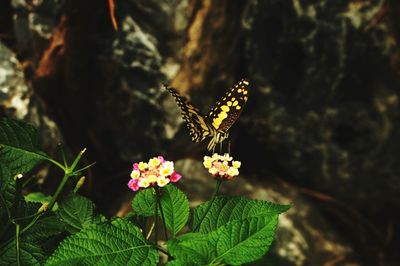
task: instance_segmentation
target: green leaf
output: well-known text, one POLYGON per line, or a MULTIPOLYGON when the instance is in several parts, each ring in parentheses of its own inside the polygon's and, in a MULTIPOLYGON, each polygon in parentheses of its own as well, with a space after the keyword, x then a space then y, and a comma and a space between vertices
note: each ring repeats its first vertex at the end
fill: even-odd
MULTIPOLYGON (((20 265, 41 265, 45 262, 46 256, 44 250, 38 244, 25 241, 21 240, 20 243, 20 265)), ((12 241, 0 250, 0 266, 17 265, 16 260, 17 262, 16 255, 16 245, 15 241, 16 240, 12 241)))
POLYGON ((187 221, 189 216, 189 202, 187 198, 184 193, 174 186, 173 185, 169 185, 162 189, 162 193, 160 202, 162 207, 167 228, 171 230, 173 237, 183 228, 187 221))
MULTIPOLYGON (((199 232, 207 233, 217 229, 219 227, 224 225, 233 220, 242 220, 249 217, 265 217, 277 215, 286 211, 290 208, 290 205, 281 205, 270 202, 258 200, 250 200, 244 197, 216 197, 211 207, 206 216, 203 220, 199 228, 199 232)), ((205 202, 194 209, 192 223, 192 228, 195 228, 204 214, 208 206, 209 202, 205 202)))
POLYGON ((278 222, 278 215, 274 215, 269 217, 255 217, 249 218, 243 221, 237 220, 233 221, 211 233, 209 236, 210 242, 215 248, 216 252, 216 257, 212 260, 213 263, 222 261, 226 264, 233 265, 239 265, 251 262, 261 258, 266 253, 274 238, 275 232, 278 222))
POLYGON ((95 206, 93 202, 86 198, 74 193, 70 193, 67 197, 63 202, 59 204, 59 207, 56 213, 60 220, 64 222, 67 230, 71 233, 75 233, 79 231, 84 228, 87 228, 95 222, 94 210, 95 206))
MULTIPOLYGON (((24 197, 26 202, 39 202, 43 204, 44 203, 50 203, 52 197, 48 195, 46 195, 40 192, 33 192, 26 195, 24 197)), ((52 210, 55 211, 58 209, 58 205, 56 202, 52 210)))
POLYGON ((0 192, 0 207, 1 205, 0 212, 0 216, 4 215, 6 213, 7 209, 10 211, 10 209, 13 205, 15 199, 16 189, 16 184, 14 180, 6 180, 6 181, 2 186, 0 192))
POLYGON ((60 221, 58 217, 53 214, 51 214, 44 217, 42 217, 26 232, 25 232, 23 237, 27 240, 33 242, 57 235, 65 231, 65 225, 60 221))
POLYGON ((84 228, 82 231, 67 238, 62 242, 50 258, 47 260, 46 265, 156 265, 158 261, 158 254, 156 249, 147 243, 140 231, 141 230, 129 222, 121 219, 117 219, 110 224, 107 223, 99 225, 94 225, 88 228, 84 228))
MULTIPOLYGON (((233 265, 239 265, 257 260, 263 256, 268 250, 273 240, 278 222, 278 215, 283 212, 289 209, 289 206, 276 204, 268 202, 256 200, 250 200, 243 197, 217 197, 202 223, 200 227, 200 233, 194 233, 181 236, 167 243, 168 250, 177 262, 186 265, 224 264, 233 265)), ((206 210, 209 203, 205 203, 197 207, 194 212, 193 221, 195 225, 200 221, 206 210)))
POLYGON ((214 248, 209 241, 208 235, 199 233, 190 233, 179 236, 178 238, 170 240, 167 243, 168 252, 174 257, 176 265, 205 265, 212 260, 210 252, 214 248))
POLYGON ((143 216, 147 217, 154 216, 155 206, 155 192, 153 188, 149 188, 140 191, 137 193, 132 202, 132 211, 134 214, 143 216))
POLYGON ((21 121, 19 121, 7 118, 0 119, 0 165, 7 165, 9 173, 9 178, 21 173, 22 174, 29 171, 41 161, 48 158, 46 154, 38 150, 38 140, 37 131, 33 126, 21 121))

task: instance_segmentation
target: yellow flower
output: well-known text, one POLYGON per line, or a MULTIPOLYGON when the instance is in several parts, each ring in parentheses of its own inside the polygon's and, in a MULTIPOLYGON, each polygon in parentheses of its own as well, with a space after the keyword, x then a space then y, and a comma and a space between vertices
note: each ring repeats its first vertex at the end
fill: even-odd
POLYGON ((232 164, 233 167, 237 169, 240 168, 241 164, 241 162, 239 161, 233 161, 232 164))
POLYGON ((139 187, 147 188, 150 184, 150 183, 147 178, 144 178, 140 179, 138 183, 139 187))
POLYGON ((159 176, 157 180, 157 184, 159 187, 163 187, 167 185, 170 181, 169 179, 164 177, 165 176, 159 176))
POLYGON ((220 169, 222 172, 226 172, 229 168, 228 164, 226 163, 225 165, 225 161, 224 163, 220 164, 220 169))
POLYGON ((215 152, 212 156, 212 159, 213 161, 218 160, 220 159, 220 155, 216 153, 215 152))
POLYGON ((152 174, 148 176, 147 179, 149 183, 153 183, 157 181, 157 176, 153 174, 152 174))
POLYGON ((168 165, 163 165, 160 171, 160 175, 164 176, 168 176, 172 174, 174 171, 173 165, 172 167, 168 165))
POLYGON ((232 176, 237 176, 239 173, 238 169, 233 167, 230 167, 227 171, 227 173, 228 175, 234 177, 232 176))
POLYGON ((160 165, 161 161, 159 158, 155 157, 153 159, 152 157, 149 161, 149 164, 150 168, 154 168, 153 169, 158 167, 160 165))
POLYGON ((217 168, 213 167, 208 170, 210 174, 214 175, 218 173, 219 170, 217 168))
POLYGON ((225 153, 222 160, 227 161, 231 161, 232 159, 231 155, 230 157, 229 154, 230 153, 225 153))
POLYGON ((134 170, 130 173, 132 174, 130 175, 132 179, 136 179, 140 177, 140 171, 138 170, 134 170))
POLYGON ((141 171, 143 171, 147 169, 148 165, 148 164, 144 162, 140 162, 138 165, 138 169, 141 171))
POLYGON ((212 164, 212 161, 211 160, 207 160, 206 162, 206 159, 203 163, 204 167, 208 169, 211 168, 212 164))

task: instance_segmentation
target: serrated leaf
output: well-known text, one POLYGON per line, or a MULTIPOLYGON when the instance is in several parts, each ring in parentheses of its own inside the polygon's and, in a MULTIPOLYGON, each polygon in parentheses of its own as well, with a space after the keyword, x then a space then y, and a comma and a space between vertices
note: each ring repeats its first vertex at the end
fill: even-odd
POLYGON ((31 125, 24 122, 7 118, 0 119, 0 164, 7 165, 8 170, 11 177, 17 174, 28 172, 41 161, 48 158, 46 154, 38 150, 38 141, 37 130, 31 125))
POLYGON ((274 215, 269 217, 252 217, 242 221, 236 220, 230 222, 225 226, 221 227, 209 234, 210 244, 215 247, 216 255, 212 262, 223 262, 230 265, 242 265, 242 264, 254 261, 260 258, 266 253, 274 238, 276 228, 278 221, 278 215, 274 215))
POLYGON ((154 216, 155 208, 155 192, 153 188, 147 188, 149 189, 145 189, 138 192, 132 201, 132 211, 134 214, 143 216, 147 217, 154 216))
POLYGON ((147 243, 140 231, 141 230, 129 222, 121 219, 117 219, 110 224, 107 223, 99 225, 94 225, 79 232, 65 239, 59 246, 50 258, 47 260, 46 265, 156 265, 158 261, 158 254, 156 249, 147 243))
MULTIPOLYGON (((46 258, 46 256, 44 251, 38 244, 20 240, 20 257, 19 255, 20 260, 20 265, 42 265, 46 258)), ((12 241, 0 250, 0 266, 17 265, 16 249, 16 245, 15 241, 16 240, 12 241)))
MULTIPOLYGON (((199 229, 200 233, 196 233, 180 236, 176 239, 172 240, 167 243, 169 251, 177 262, 186 265, 204 265, 209 264, 216 265, 220 264, 239 265, 257 260, 263 256, 267 251, 273 240, 278 221, 278 215, 287 210, 290 206, 276 204, 268 202, 256 200, 250 200, 243 197, 217 197, 203 221, 199 229)), ((198 223, 208 207, 208 202, 197 207, 194 212, 193 218, 194 224, 198 223)))
POLYGON ((206 265, 212 259, 210 253, 213 248, 209 242, 208 236, 206 234, 194 233, 190 233, 179 236, 178 238, 167 241, 167 245, 168 251, 174 258, 173 262, 179 265, 206 265))
POLYGON ((91 226, 94 222, 94 210, 95 206, 93 202, 86 198, 74 193, 72 193, 67 196, 67 198, 59 204, 59 207, 56 213, 60 220, 64 222, 66 230, 71 233, 75 233, 79 231, 84 228, 91 226))
MULTIPOLYGON (((216 197, 206 216, 203 220, 198 230, 200 232, 207 233, 217 229, 217 228, 226 224, 230 221, 237 220, 243 220, 250 217, 265 217, 277 215, 288 210, 291 205, 282 205, 260 200, 251 200, 244 197, 216 197)), ((209 202, 205 202, 194 209, 192 223, 192 228, 195 228, 200 221, 207 209, 209 202)))
POLYGON ((57 235, 65 231, 65 225, 53 214, 40 218, 23 236, 26 240, 33 242, 50 237, 51 236, 57 235))
POLYGON ((173 237, 183 228, 186 223, 188 219, 189 213, 189 202, 187 198, 184 193, 174 186, 172 185, 167 185, 162 191, 161 199, 160 201, 164 215, 165 220, 167 228, 171 230, 173 237))
POLYGON ((2 188, 0 191, 0 201, 1 199, 0 207, 1 205, 0 211, 0 215, 4 215, 6 211, 6 207, 9 211, 12 206, 14 202, 16 191, 16 185, 14 180, 7 180, 3 185, 2 183, 2 188))

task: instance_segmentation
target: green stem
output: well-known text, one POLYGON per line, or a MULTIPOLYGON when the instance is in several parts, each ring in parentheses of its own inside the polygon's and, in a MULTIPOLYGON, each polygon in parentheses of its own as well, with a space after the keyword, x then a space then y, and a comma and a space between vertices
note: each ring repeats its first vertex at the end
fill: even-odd
POLYGON ((154 230, 155 234, 154 243, 156 247, 158 244, 158 194, 156 190, 155 197, 155 206, 154 223, 155 225, 154 230))
POLYGON ((70 176, 68 175, 70 174, 65 173, 60 184, 59 185, 48 206, 48 208, 47 210, 51 211, 56 202, 57 198, 58 200, 59 195, 63 189, 70 176))
POLYGON ((212 197, 209 204, 208 204, 207 208, 205 212, 201 218, 198 223, 193 230, 193 232, 196 232, 199 228, 204 219, 208 213, 215 199, 220 187, 222 181, 221 180, 217 180, 215 189, 213 193, 212 197))
MULTIPOLYGON (((66 172, 66 174, 64 174, 63 178, 58 187, 50 202, 48 206, 47 211, 51 211, 58 198, 58 197, 65 185, 69 178, 69 176, 66 172)), ((45 212, 43 212, 35 217, 28 225, 21 230, 21 234, 22 234, 31 228, 36 222, 45 212)))
MULTIPOLYGON (((162 207, 161 201, 159 200, 158 202, 160 210, 162 220, 163 224, 164 231, 165 235, 166 241, 168 241, 167 229, 165 221, 164 213, 162 207)), ((158 194, 159 199, 161 198, 161 194, 159 189, 157 188, 156 190, 158 194)))
POLYGON ((15 225, 16 225, 16 250, 17 264, 18 266, 21 265, 20 262, 20 246, 19 248, 20 244, 19 242, 20 230, 20 226, 17 222, 15 225))

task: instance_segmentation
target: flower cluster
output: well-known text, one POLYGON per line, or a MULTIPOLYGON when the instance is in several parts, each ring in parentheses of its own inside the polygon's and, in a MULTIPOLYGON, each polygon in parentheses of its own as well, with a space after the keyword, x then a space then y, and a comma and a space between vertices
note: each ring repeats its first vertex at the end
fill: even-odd
POLYGON ((167 161, 161 156, 150 158, 150 160, 146 163, 146 162, 133 163, 133 169, 130 175, 132 177, 128 183, 128 187, 134 191, 136 191, 140 188, 146 188, 150 186, 156 186, 162 187, 166 186, 169 182, 175 182, 179 181, 182 176, 178 173, 174 171, 174 163, 171 161, 167 161))
POLYGON ((225 180, 229 180, 233 179, 233 177, 238 175, 239 173, 239 169, 241 165, 241 161, 232 161, 233 158, 227 153, 223 154, 225 155, 220 155, 216 153, 211 156, 212 157, 206 156, 204 156, 203 166, 207 169, 209 170, 207 171, 211 174, 216 178, 225 179, 225 180))

